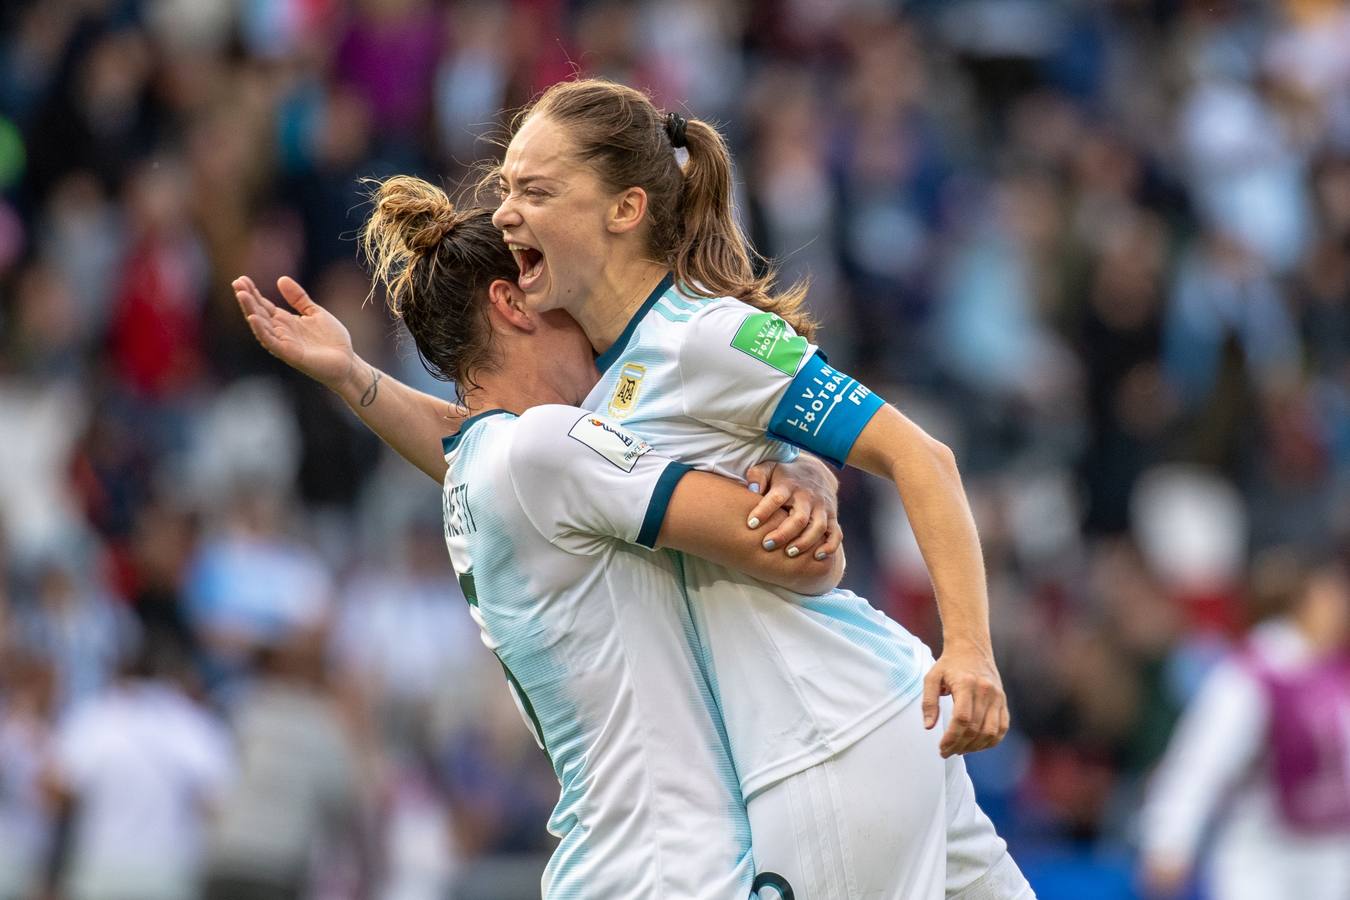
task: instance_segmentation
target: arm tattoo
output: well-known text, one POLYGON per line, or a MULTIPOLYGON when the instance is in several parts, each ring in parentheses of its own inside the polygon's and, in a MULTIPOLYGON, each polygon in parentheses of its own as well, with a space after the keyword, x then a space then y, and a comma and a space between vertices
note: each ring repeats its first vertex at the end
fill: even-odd
POLYGON ((360 407, 368 407, 374 403, 378 394, 378 384, 382 377, 382 373, 377 369, 371 367, 373 378, 371 385, 365 391, 360 398, 359 403, 360 407))

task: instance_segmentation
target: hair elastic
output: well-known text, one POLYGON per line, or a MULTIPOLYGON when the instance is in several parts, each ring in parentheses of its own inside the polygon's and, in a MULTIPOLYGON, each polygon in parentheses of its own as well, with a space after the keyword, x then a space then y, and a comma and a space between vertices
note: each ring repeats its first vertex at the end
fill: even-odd
POLYGON ((678 113, 671 112, 666 115, 665 130, 673 146, 678 149, 686 147, 686 132, 687 120, 678 113))

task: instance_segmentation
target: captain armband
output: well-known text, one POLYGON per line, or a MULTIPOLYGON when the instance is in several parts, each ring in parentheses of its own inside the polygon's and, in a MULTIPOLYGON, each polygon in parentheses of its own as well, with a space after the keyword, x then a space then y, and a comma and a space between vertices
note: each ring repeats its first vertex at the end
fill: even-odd
POLYGON ((771 417, 768 434, 813 453, 842 469, 859 435, 885 401, 854 378, 830 366, 820 353, 814 353, 799 369, 771 417))

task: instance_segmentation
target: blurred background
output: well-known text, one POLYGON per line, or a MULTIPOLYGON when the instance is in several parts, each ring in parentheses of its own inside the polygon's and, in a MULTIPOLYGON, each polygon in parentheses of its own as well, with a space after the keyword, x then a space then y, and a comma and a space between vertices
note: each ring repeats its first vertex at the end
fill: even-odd
MULTIPOLYGON (((493 657, 480 645, 444 553, 438 487, 385 450, 335 398, 260 352, 243 324, 228 283, 247 272, 270 294, 277 275, 293 274, 350 328, 358 353, 401 378, 443 396, 368 290, 352 239, 365 214, 358 177, 412 172, 453 187, 494 147, 506 110, 577 71, 648 88, 660 104, 721 124, 735 151, 743 224, 788 280, 808 275, 830 360, 871 384, 957 451, 985 545, 998 653, 1015 719, 1005 743, 967 760, 981 798, 1043 898, 1225 896, 1195 859, 1262 772, 1271 730, 1257 725, 1237 763, 1183 754, 1176 785, 1228 770, 1178 811, 1149 794, 1178 719, 1214 671, 1250 653, 1249 629, 1266 616, 1310 646, 1343 646, 1350 587, 1331 564, 1350 544, 1350 8, 1332 0, 747 0, 436 2, 432 0, 11 0, 0 18, 0 898, 511 898, 536 896, 557 782, 514 711, 493 657)), ((841 496, 853 587, 929 640, 940 637, 927 579, 898 505, 885 485, 846 473, 841 496)), ((1339 839, 1325 866, 1350 866, 1350 822, 1307 840, 1339 839)))

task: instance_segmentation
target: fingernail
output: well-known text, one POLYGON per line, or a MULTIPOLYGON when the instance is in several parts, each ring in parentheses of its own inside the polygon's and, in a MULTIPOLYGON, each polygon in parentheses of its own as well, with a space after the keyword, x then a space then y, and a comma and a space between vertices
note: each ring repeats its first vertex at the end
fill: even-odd
POLYGON ((763 543, 763 548, 770 551, 775 549, 777 545, 775 541, 771 539, 766 539, 763 543))
POLYGON ((760 519, 753 516, 749 518, 747 523, 749 528, 752 529, 759 527, 760 523, 760 519))
POLYGON ((751 492, 758 494, 760 493, 760 485, 757 483, 750 483, 749 488, 751 492))
POLYGON ((786 549, 786 555, 790 558, 795 558, 800 552, 799 548, 793 546, 786 549))
POLYGON ((822 550, 815 553, 815 560, 824 560, 828 554, 822 550))

